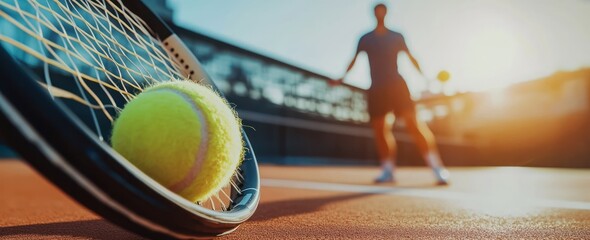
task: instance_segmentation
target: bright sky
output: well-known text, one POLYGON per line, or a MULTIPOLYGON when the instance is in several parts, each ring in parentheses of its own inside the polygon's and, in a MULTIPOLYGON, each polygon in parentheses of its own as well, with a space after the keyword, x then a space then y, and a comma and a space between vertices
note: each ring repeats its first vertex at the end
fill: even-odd
MULTIPOLYGON (((386 3, 389 8, 387 23, 390 28, 404 34, 409 47, 423 68, 426 77, 421 77, 413 68, 407 58, 401 57, 400 70, 414 93, 428 88, 438 91, 440 86, 432 80, 440 70, 447 70, 452 74, 447 89, 454 91, 482 90, 505 86, 515 82, 533 79, 548 75, 558 70, 572 70, 590 66, 590 0, 393 0, 385 1, 363 0, 169 0, 169 4, 176 12, 175 21, 181 25, 234 44, 334 78, 340 77, 353 54, 360 36, 374 27, 373 6, 380 1, 386 3)), ((346 80, 350 84, 365 88, 370 87, 370 81, 366 56, 361 56, 353 72, 346 80)))

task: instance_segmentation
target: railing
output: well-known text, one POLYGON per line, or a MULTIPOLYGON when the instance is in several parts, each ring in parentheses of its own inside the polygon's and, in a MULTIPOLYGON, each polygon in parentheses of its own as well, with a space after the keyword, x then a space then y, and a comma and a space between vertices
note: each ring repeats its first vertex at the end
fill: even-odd
MULTIPOLYGON (((268 104, 299 112, 314 118, 324 118, 325 120, 359 124, 367 123, 369 118, 366 112, 367 106, 365 93, 362 89, 347 85, 334 87, 329 85, 329 78, 244 49, 240 48, 182 28, 175 29, 204 66, 222 92, 229 98, 238 102, 255 101, 259 104, 268 104)), ((257 108, 262 113, 264 109, 257 108)), ((243 107, 238 105, 238 109, 243 107)))

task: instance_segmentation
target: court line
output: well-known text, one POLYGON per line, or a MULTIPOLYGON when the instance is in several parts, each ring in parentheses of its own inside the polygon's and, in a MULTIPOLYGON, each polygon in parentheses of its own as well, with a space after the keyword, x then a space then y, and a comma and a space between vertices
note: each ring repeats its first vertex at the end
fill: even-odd
MULTIPOLYGON (((374 186, 332 183, 294 180, 276 179, 267 179, 261 179, 261 186, 270 187, 278 187, 296 189, 327 191, 357 193, 377 194, 403 196, 426 198, 447 200, 470 201, 489 201, 489 196, 484 196, 462 192, 456 192, 443 189, 432 190, 424 189, 417 189, 403 188, 391 186, 374 186)), ((579 210, 590 210, 590 202, 564 200, 542 199, 531 198, 526 200, 527 205, 536 207, 568 209, 579 210)))

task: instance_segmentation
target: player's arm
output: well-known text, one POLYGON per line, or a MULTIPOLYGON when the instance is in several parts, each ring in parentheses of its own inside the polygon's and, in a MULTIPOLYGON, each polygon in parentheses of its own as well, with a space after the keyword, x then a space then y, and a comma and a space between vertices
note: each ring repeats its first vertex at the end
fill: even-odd
POLYGON ((412 54, 411 53, 408 48, 406 44, 405 39, 401 42, 403 43, 402 50, 402 51, 406 52, 407 56, 408 56, 412 63, 419 72, 422 73, 422 71, 419 64, 412 54))
POLYGON ((352 69, 356 61, 358 54, 358 52, 356 52, 354 56, 348 66, 345 72, 341 78, 336 80, 337 82, 341 83, 350 70, 352 69))
POLYGON ((339 85, 343 83, 344 79, 353 67, 355 63, 359 53, 364 50, 362 46, 362 37, 358 44, 356 52, 349 64, 345 72, 341 78, 335 80, 330 82, 333 85, 339 85))
POLYGON ((406 52, 410 59, 413 64, 420 73, 422 73, 422 71, 417 61, 412 54, 408 51, 406 51, 406 52))

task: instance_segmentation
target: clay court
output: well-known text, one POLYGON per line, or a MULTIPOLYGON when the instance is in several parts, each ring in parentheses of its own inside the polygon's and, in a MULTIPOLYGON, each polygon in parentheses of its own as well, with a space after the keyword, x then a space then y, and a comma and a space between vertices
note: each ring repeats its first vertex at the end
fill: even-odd
MULTIPOLYGON (((590 239, 590 170, 581 170, 537 168, 489 167, 481 168, 450 168, 453 175, 451 186, 433 186, 433 178, 427 168, 402 167, 399 172, 397 185, 374 185, 370 183, 377 169, 369 167, 291 167, 266 165, 261 167, 262 181, 262 195, 261 202, 254 217, 224 239, 460 239, 470 238, 475 239, 590 239)), ((143 239, 107 222, 81 206, 62 193, 23 162, 16 160, 2 160, 0 167, 0 239, 143 239)))
POLYGON ((406 0, 240 1, 121 0, 15 1, 0 0, 0 227, 0 239, 153 239, 224 235, 219 239, 590 239, 590 14, 590 1, 489 0, 475 1, 406 0), (451 176, 447 186, 447 166, 451 176))

